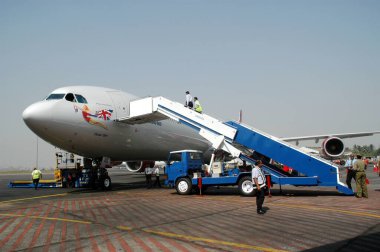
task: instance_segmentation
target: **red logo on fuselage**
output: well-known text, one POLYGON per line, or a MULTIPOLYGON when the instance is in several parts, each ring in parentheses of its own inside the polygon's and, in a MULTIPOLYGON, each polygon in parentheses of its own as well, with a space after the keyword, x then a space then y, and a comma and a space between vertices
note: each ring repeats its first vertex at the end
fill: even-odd
POLYGON ((94 125, 99 126, 105 129, 107 129, 107 126, 103 123, 98 120, 100 119, 105 121, 110 120, 113 110, 105 109, 98 111, 94 114, 92 114, 88 106, 84 104, 83 108, 80 108, 76 106, 74 106, 74 109, 77 113, 80 109, 82 111, 82 115, 85 120, 86 121, 91 124, 94 125))

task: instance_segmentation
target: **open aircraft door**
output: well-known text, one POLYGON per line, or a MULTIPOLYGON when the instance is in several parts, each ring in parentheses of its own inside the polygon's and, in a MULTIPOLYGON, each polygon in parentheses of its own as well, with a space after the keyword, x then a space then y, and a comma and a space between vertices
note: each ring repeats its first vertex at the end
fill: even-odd
POLYGON ((129 115, 129 101, 126 100, 124 95, 121 92, 117 91, 107 91, 107 93, 110 97, 114 105, 116 118, 121 118, 128 117, 129 115))

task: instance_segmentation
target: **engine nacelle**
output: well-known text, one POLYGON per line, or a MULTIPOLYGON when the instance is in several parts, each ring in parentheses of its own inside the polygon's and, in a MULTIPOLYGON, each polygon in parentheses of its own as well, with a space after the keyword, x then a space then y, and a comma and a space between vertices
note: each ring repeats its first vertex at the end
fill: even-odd
POLYGON ((324 158, 331 159, 336 158, 342 155, 344 152, 345 147, 343 142, 340 138, 336 137, 329 137, 323 141, 321 151, 321 156, 326 157, 324 158))
POLYGON ((155 161, 151 161, 147 160, 149 161, 130 161, 126 162, 126 167, 128 171, 133 172, 143 172, 146 170, 144 169, 148 167, 152 164, 154 167, 155 161))

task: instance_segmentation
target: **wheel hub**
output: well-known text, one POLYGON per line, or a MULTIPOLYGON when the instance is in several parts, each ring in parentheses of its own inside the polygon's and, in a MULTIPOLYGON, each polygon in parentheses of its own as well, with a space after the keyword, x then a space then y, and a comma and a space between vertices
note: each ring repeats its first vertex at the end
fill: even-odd
POLYGON ((249 193, 253 191, 254 190, 253 185, 254 184, 250 181, 244 181, 242 185, 242 189, 245 193, 249 193))
POLYGON ((181 192, 186 192, 188 189, 188 184, 184 181, 180 181, 178 185, 178 190, 181 192))

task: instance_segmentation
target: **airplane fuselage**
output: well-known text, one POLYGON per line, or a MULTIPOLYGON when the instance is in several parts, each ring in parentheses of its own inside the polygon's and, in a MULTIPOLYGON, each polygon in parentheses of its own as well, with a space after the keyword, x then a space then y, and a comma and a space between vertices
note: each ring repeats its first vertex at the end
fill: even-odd
POLYGON ((138 125, 131 125, 115 120, 119 118, 129 117, 129 102, 139 98, 133 95, 120 91, 106 88, 86 86, 72 86, 56 89, 44 100, 30 105, 23 113, 24 121, 31 130, 44 140, 59 148, 87 157, 109 157, 113 160, 165 160, 169 152, 174 150, 191 149, 206 151, 210 148, 210 144, 195 131, 173 120, 164 120, 138 125))

